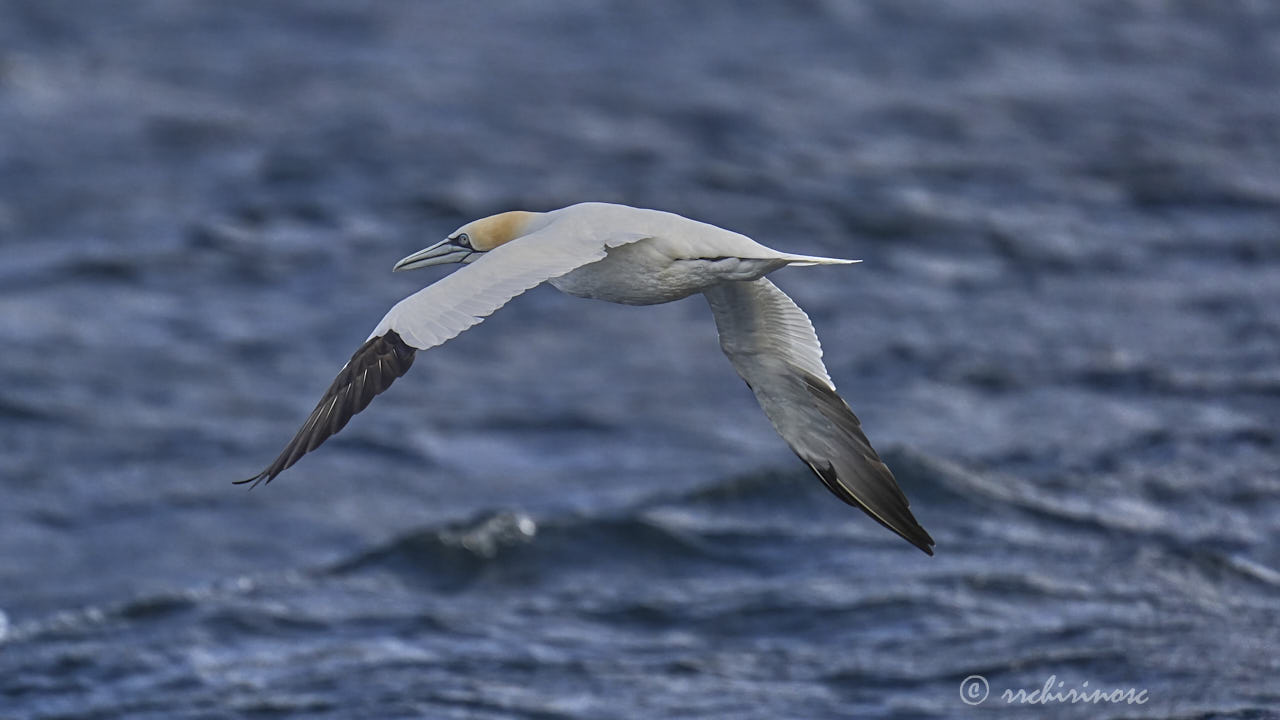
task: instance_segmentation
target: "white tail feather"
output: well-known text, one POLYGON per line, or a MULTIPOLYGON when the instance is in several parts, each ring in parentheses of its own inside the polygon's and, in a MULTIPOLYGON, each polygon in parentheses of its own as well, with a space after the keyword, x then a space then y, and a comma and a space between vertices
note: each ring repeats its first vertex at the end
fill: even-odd
POLYGON ((824 257, 790 254, 786 254, 784 257, 792 266, 839 265, 844 265, 860 263, 862 260, 841 259, 824 257))

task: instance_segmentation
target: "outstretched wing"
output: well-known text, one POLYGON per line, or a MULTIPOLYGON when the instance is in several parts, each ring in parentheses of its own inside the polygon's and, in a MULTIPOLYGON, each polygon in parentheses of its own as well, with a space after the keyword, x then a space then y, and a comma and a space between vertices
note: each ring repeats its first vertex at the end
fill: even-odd
POLYGON ((371 338, 393 329, 412 347, 423 350, 440 345, 483 320, 516 296, 542 283, 604 258, 608 249, 646 239, 645 234, 619 233, 606 236, 592 235, 584 228, 566 231, 563 222, 511 241, 485 253, 477 260, 399 302, 387 313, 374 331, 371 338))
POLYGON ((846 503, 864 510, 869 516, 931 556, 934 541, 909 511, 909 502, 861 429, 860 421, 836 391, 823 364, 820 344, 808 316, 784 293, 765 278, 753 281, 723 283, 704 292, 713 310, 722 349, 754 393, 766 415, 794 452, 805 461, 829 490, 846 503))
POLYGON ((559 222, 554 230, 550 228, 513 240, 483 254, 480 258, 395 304, 339 373, 314 410, 279 456, 262 472, 236 484, 269 482, 345 426, 348 421, 410 368, 416 351, 438 346, 480 322, 516 296, 541 283, 606 257, 607 249, 644 239, 644 234, 617 234, 593 237, 585 230, 566 232, 559 222))

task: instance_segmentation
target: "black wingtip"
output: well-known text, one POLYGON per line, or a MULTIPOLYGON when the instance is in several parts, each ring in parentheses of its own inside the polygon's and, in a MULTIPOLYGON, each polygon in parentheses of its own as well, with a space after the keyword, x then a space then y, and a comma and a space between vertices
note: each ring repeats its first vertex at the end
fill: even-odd
MULTIPOLYGON (((935 541, 924 528, 917 523, 911 525, 901 522, 890 524, 874 514, 860 502, 857 506, 878 523, 929 556, 934 556, 935 541)), ((914 519, 907 510, 908 516, 914 523, 914 519)))
POLYGON ((911 521, 911 525, 901 522, 892 525, 878 517, 863 505, 859 504, 859 508, 877 522, 929 556, 934 556, 934 547, 936 543, 927 531, 915 521, 909 510, 906 511, 907 517, 911 521))
POLYGON ((340 372, 303 425, 275 460, 259 474, 243 480, 233 481, 236 485, 250 484, 250 489, 269 482, 346 425, 350 418, 365 408, 375 396, 383 392, 412 365, 416 349, 409 345, 392 329, 383 335, 370 338, 356 352, 340 372))
POLYGON ((249 478, 233 481, 232 484, 237 486, 252 483, 247 490, 252 490, 258 486, 259 484, 264 482, 269 483, 273 478, 268 476, 268 472, 264 472, 249 478))
POLYGON ((875 511, 863 500, 859 498, 840 480, 834 467, 830 462, 819 464, 802 457, 808 466, 830 491, 847 504, 862 510, 866 515, 926 554, 932 557, 934 553, 933 547, 936 543, 929 533, 920 525, 909 509, 909 504, 896 485, 891 472, 877 458, 875 462, 879 463, 887 475, 887 479, 901 498, 900 503, 884 503, 879 508, 879 512, 875 511))
POLYGON ((912 514, 907 510, 908 517, 914 525, 904 530, 891 528, 898 535, 929 556, 933 557, 936 543, 929 533, 917 522, 912 514))
POLYGON ((910 511, 910 503, 898 485, 892 471, 885 465, 868 440, 857 417, 829 383, 806 373, 803 379, 824 417, 847 441, 842 469, 848 476, 842 479, 832 459, 808 457, 802 452, 797 453, 830 491, 849 505, 859 508, 874 520, 929 556, 933 556, 935 542, 910 511))

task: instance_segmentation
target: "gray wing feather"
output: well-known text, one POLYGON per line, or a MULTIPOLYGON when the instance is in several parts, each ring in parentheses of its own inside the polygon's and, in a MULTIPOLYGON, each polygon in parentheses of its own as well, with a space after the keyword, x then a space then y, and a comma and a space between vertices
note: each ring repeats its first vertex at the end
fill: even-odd
POLYGON ((815 331, 806 314, 783 292, 764 278, 754 281, 725 283, 704 291, 714 314, 723 351, 754 393, 766 415, 794 452, 807 464, 830 491, 846 503, 856 507, 927 554, 932 555, 933 538, 918 524, 892 473, 871 446, 856 415, 837 393, 821 359, 822 353, 815 331))

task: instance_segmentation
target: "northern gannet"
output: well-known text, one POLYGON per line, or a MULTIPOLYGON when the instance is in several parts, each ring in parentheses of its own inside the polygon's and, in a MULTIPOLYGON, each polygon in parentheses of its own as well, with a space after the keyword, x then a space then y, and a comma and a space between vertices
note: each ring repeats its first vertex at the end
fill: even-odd
POLYGON ((780 435, 830 491, 931 556, 934 541, 910 513, 908 500, 864 434, 858 418, 838 394, 823 363, 821 346, 808 316, 764 275, 783 267, 851 264, 859 261, 783 253, 764 246, 743 235, 671 213, 604 203, 583 203, 548 212, 510 211, 466 223, 445 239, 398 261, 393 272, 456 262, 465 266, 397 303, 345 365, 293 439, 264 471, 239 483, 269 482, 336 432, 411 367, 416 352, 440 345, 480 322, 516 296, 544 282, 570 295, 632 305, 665 303, 701 292, 710 304, 723 350, 780 435))

